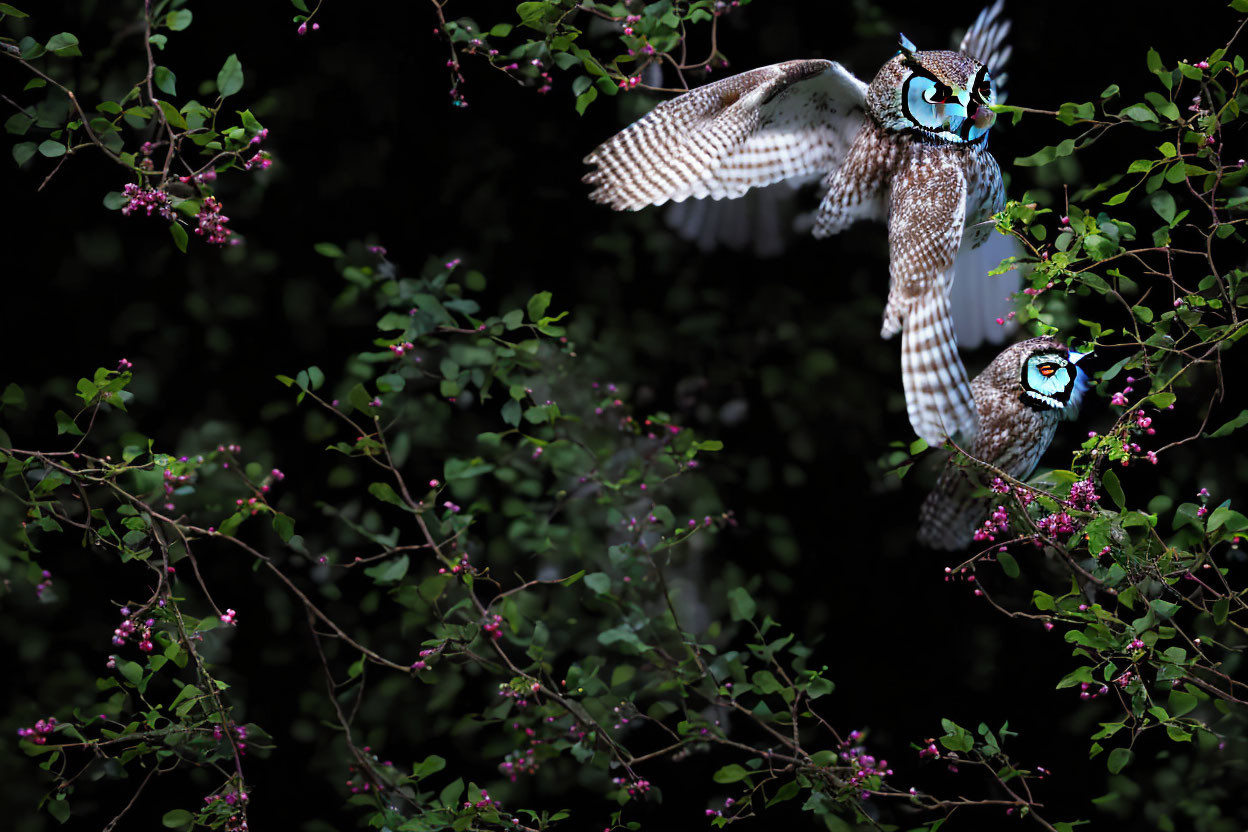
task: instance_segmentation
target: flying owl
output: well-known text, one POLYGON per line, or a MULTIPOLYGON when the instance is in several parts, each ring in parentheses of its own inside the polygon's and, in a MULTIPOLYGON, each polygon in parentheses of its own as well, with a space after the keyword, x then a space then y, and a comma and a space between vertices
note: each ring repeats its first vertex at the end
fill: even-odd
POLYGON ((989 67, 1001 67, 1011 50, 1003 44, 1010 23, 1000 20, 1002 0, 981 13, 957 51, 919 51, 902 35, 902 50, 882 67, 868 86, 835 61, 796 60, 760 68, 705 85, 664 103, 590 153, 584 161, 597 167, 582 179, 595 187, 589 197, 618 210, 635 210, 672 201, 733 198, 780 181, 821 175, 824 192, 812 231, 818 238, 831 235, 862 219, 884 220, 889 225, 890 287, 881 336, 902 333, 902 372, 909 419, 916 433, 933 445, 954 434, 974 435, 977 417, 966 373, 957 351, 951 296, 970 308, 984 306, 983 294, 1005 294, 1007 289, 984 278, 1000 259, 987 263, 974 254, 992 231, 986 221, 1003 204, 1004 192, 999 166, 987 150, 987 134, 995 118, 996 82, 989 67), (978 281, 982 288, 968 292, 954 289, 959 271, 964 284, 978 281))
MULTIPOLYGON (((968 453, 1020 480, 1028 477, 1051 442, 1060 420, 1073 418, 1089 385, 1088 375, 1076 365, 1086 355, 1069 351, 1059 340, 1041 336, 1013 344, 1002 352, 970 383, 981 427, 968 453)), ((919 541, 935 549, 957 550, 971 543, 976 528, 987 518, 991 498, 975 494, 985 486, 992 475, 971 463, 963 468, 950 460, 920 509, 919 541)))

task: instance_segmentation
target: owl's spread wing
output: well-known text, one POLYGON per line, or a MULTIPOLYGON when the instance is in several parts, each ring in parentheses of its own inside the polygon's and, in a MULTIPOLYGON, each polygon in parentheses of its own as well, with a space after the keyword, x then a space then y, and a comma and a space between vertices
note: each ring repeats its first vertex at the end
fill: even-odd
POLYGON ((917 435, 936 446, 947 436, 973 436, 977 431, 978 419, 966 371, 958 354, 950 298, 954 267, 962 237, 966 208, 966 180, 956 162, 934 154, 894 178, 889 219, 890 263, 890 287, 881 335, 886 338, 902 330, 902 374, 909 419, 917 435))
POLYGON ((1000 275, 990 275, 1007 257, 1021 257, 1025 252, 1017 237, 999 234, 994 231, 980 246, 971 246, 964 241, 954 265, 954 277, 950 299, 959 346, 964 349, 974 349, 983 343, 1000 344, 1016 330, 1009 315, 1015 306, 1010 294, 1019 291, 1023 272, 1017 267, 1000 275), (997 320, 1006 322, 998 325, 997 320))
POLYGON ((693 198, 733 198, 760 187, 789 178, 828 173, 842 160, 865 116, 865 85, 836 62, 821 60, 799 60, 764 67, 705 85, 661 104, 644 117, 598 147, 583 160, 598 167, 583 177, 584 182, 596 186, 589 197, 616 210, 630 210, 693 198))
POLYGON ((999 101, 1003 100, 1003 93, 1007 78, 1004 68, 1012 53, 1012 47, 1004 42, 1011 29, 1011 22, 1007 19, 1003 19, 1004 0, 997 0, 992 5, 984 8, 980 13, 961 41, 958 51, 979 61, 988 67, 997 84, 999 101))

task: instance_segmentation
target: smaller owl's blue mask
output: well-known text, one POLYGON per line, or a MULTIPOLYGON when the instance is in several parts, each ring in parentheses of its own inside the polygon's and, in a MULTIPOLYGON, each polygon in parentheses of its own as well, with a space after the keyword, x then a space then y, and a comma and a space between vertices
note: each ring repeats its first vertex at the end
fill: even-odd
POLYGON ((929 73, 912 58, 909 62, 912 72, 902 85, 902 108, 907 119, 922 132, 951 143, 966 144, 977 141, 985 136, 995 120, 995 114, 988 108, 995 101, 995 85, 985 67, 981 67, 972 82, 970 90, 949 86, 929 73))
POLYGON ((1023 392, 1022 401, 1037 410, 1060 410, 1070 406, 1077 406, 1088 386, 1087 376, 1075 364, 1084 354, 1052 350, 1040 350, 1030 356, 1022 367, 1021 383, 1023 392))

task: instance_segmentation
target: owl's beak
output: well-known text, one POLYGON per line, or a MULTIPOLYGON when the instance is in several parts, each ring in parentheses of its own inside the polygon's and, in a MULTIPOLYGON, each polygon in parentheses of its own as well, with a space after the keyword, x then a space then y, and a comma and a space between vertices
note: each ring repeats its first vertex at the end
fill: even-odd
POLYGON ((995 120, 997 114, 990 109, 985 105, 979 104, 973 112, 968 111, 968 115, 971 119, 976 127, 982 130, 986 130, 991 127, 995 120))

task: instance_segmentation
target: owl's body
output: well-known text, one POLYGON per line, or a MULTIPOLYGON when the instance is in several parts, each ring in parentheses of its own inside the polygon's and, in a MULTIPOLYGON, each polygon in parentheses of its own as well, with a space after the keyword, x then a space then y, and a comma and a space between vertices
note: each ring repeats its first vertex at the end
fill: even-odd
POLYGON ((919 51, 903 38, 903 47, 866 86, 836 62, 818 60, 791 61, 757 69, 700 87, 663 104, 595 150, 584 161, 598 167, 583 179, 596 187, 590 197, 622 211, 673 201, 733 198, 777 182, 823 175, 824 195, 815 218, 814 235, 821 237, 837 233, 860 219, 884 220, 889 224, 890 286, 881 335, 887 338, 901 331, 903 380, 909 418, 917 434, 935 444, 952 435, 974 436, 978 421, 967 376, 957 352, 951 298, 960 259, 966 282, 978 280, 974 294, 1008 294, 1007 288, 985 281, 987 270, 961 256, 982 244, 991 228, 978 225, 1001 207, 1004 192, 999 169, 986 147, 996 86, 980 55, 1003 63, 1009 52, 1002 44, 1009 25, 998 21, 1001 2, 981 14, 958 51, 919 51))
MULTIPOLYGON (((989 464, 1016 479, 1028 478, 1049 446, 1060 421, 1074 417, 1088 383, 1085 375, 1075 366, 1080 357, 1052 338, 1041 337, 1019 342, 1005 349, 971 383, 981 429, 967 451, 973 458, 989 464), (1051 374, 1039 376, 1053 386, 1039 395, 1032 388, 1038 367, 1051 374)), ((994 476, 973 463, 961 467, 951 460, 945 466, 933 490, 920 509, 919 541, 933 548, 951 550, 967 546, 987 516, 991 498, 977 495, 994 476)))

